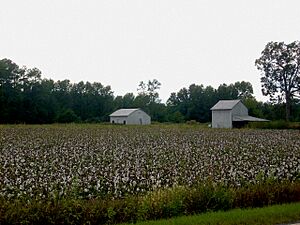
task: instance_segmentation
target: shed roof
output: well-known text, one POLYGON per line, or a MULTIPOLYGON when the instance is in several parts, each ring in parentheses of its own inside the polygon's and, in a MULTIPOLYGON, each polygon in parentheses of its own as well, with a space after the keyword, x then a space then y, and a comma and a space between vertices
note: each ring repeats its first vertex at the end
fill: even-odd
POLYGON ((120 109, 116 111, 109 115, 112 117, 117 116, 128 116, 132 113, 140 109, 138 108, 133 108, 129 109, 120 109))
POLYGON ((241 101, 242 100, 220 100, 219 102, 214 105, 211 109, 212 110, 229 110, 233 109, 235 105, 241 101))
POLYGON ((233 117, 233 121, 244 121, 259 122, 265 122, 269 121, 269 120, 258 118, 250 116, 240 116, 234 115, 233 117))

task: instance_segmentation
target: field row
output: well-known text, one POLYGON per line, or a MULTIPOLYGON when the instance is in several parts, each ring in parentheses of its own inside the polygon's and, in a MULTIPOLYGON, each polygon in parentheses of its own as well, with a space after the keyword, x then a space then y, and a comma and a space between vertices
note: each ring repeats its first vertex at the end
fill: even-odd
POLYGON ((164 187, 171 187, 180 185, 191 186, 208 181, 233 186, 240 186, 248 182, 254 183, 266 178, 297 180, 300 176, 300 131, 284 130, 224 130, 202 129, 193 127, 187 128, 172 126, 129 127, 109 126, 81 126, 0 126, 0 195, 9 198, 53 198, 65 196, 72 196, 78 198, 109 197, 120 197, 130 194, 138 194, 164 187))

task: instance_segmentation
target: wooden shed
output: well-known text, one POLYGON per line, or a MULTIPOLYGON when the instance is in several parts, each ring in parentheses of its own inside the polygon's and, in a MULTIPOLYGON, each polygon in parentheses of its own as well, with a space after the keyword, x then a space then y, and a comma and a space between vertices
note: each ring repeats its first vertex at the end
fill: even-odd
POLYGON ((117 124, 125 124, 142 125, 146 125, 151 124, 151 117, 146 113, 142 110, 138 108, 132 108, 130 109, 120 109, 110 114, 110 123, 117 124))
POLYGON ((245 105, 240 101, 242 100, 220 100, 218 103, 211 108, 212 114, 212 127, 215 128, 225 128, 240 127, 249 122, 260 122, 269 121, 264 119, 253 117, 248 115, 248 110, 245 105))

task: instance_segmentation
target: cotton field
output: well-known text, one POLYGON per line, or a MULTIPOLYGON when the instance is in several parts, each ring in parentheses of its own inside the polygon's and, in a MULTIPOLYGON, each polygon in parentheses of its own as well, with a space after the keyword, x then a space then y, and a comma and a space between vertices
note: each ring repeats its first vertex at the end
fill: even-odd
POLYGON ((112 197, 121 197, 130 194, 138 194, 157 189, 179 185, 185 185, 190 186, 207 181, 233 186, 239 186, 247 182, 257 182, 261 179, 269 177, 276 179, 284 179, 295 180, 300 178, 300 131, 290 130, 229 130, 203 129, 191 126, 154 126, 144 127, 126 126, 74 125, 64 126, 53 125, 49 126, 0 126, 0 195, 6 198, 23 198, 36 199, 66 197, 71 196, 77 198, 112 197))

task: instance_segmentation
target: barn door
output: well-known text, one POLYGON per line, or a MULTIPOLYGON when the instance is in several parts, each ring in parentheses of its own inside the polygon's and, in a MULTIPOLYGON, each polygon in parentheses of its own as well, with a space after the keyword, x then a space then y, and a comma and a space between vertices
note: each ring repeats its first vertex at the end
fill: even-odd
POLYGON ((142 118, 139 118, 140 125, 144 124, 142 122, 142 118))

